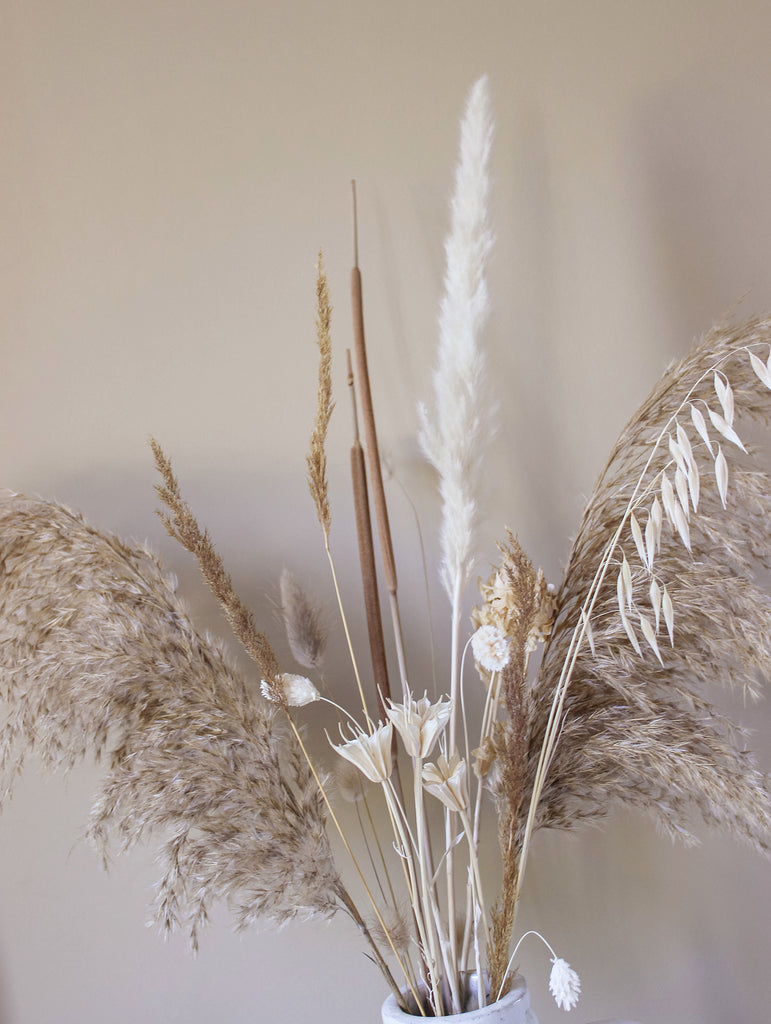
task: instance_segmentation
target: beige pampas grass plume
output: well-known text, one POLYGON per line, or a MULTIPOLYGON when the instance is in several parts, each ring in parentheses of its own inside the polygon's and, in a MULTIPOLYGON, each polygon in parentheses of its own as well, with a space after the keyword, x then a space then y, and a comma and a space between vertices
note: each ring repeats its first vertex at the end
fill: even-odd
POLYGON ((254 697, 218 646, 195 630, 168 577, 151 554, 93 529, 78 515, 55 504, 14 496, 0 500, 0 700, 0 748, 6 795, 27 751, 37 754, 45 766, 67 768, 94 752, 105 767, 104 778, 92 810, 89 835, 105 856, 111 848, 126 849, 143 838, 156 837, 161 871, 155 914, 165 929, 185 926, 194 944, 214 902, 225 901, 241 927, 262 916, 280 924, 297 916, 329 915, 339 907, 341 887, 325 833, 325 814, 318 788, 292 736, 280 724, 274 707, 254 697))

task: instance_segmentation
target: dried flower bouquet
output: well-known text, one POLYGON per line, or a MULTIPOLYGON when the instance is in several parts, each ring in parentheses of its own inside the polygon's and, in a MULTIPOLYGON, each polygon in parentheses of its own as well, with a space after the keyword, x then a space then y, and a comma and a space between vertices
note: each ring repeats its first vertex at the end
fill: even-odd
MULTIPOLYGON (((706 680, 754 696, 771 669, 771 602, 755 581, 756 569, 769 567, 771 520, 768 477, 754 464, 742 421, 765 419, 771 406, 771 320, 713 330, 663 378, 620 436, 587 505, 562 583, 551 589, 509 532, 468 627, 461 621, 461 599, 473 576, 478 454, 490 430, 481 334, 488 311, 485 270, 493 238, 487 221, 488 167, 492 130, 486 79, 473 87, 464 114, 447 255, 433 408, 421 408, 421 444, 438 477, 442 503, 442 582, 450 607, 450 651, 437 661, 443 695, 413 691, 403 648, 397 583, 368 379, 358 265, 353 272, 356 379, 365 445, 359 443, 357 408, 351 463, 371 665, 366 672, 353 647, 330 547, 331 513, 326 470, 326 433, 332 411, 330 301, 321 263, 317 287, 318 405, 308 459, 308 476, 348 643, 359 706, 338 708, 318 675, 326 639, 319 610, 293 575, 283 574, 280 590, 289 643, 303 674, 285 670, 237 594, 214 545, 185 502, 168 458, 153 441, 165 526, 194 556, 237 636, 258 667, 260 688, 245 684, 218 646, 197 632, 154 556, 95 530, 64 507, 13 495, 0 502, 0 677, 3 798, 29 750, 50 766, 68 767, 91 752, 102 759, 106 775, 91 816, 90 835, 100 850, 127 848, 151 832, 162 835, 156 915, 166 930, 186 926, 194 945, 213 901, 226 900, 242 927, 262 916, 280 924, 296 916, 349 914, 402 1007, 434 1017, 497 999, 510 985, 516 912, 533 833, 540 828, 572 828, 624 802, 642 808, 670 835, 691 842, 690 812, 769 852, 771 789, 747 750, 745 733, 712 707, 703 692, 706 680), (334 787, 303 739, 318 701, 335 705, 341 727, 329 754, 354 775, 334 787), (503 870, 501 892, 491 903, 479 865, 480 843, 498 842, 503 870), (362 860, 335 804, 341 790, 355 800, 369 858, 362 860), (370 515, 370 492, 377 522, 392 630, 385 641, 370 515), (480 727, 473 737, 464 694, 473 663, 484 684, 480 727), (328 830, 337 835, 354 882, 345 884, 333 859, 328 830), (387 651, 394 649, 400 688, 392 689, 387 651)), ((552 951, 551 989, 562 1008, 575 1006, 580 988, 576 973, 552 951)))

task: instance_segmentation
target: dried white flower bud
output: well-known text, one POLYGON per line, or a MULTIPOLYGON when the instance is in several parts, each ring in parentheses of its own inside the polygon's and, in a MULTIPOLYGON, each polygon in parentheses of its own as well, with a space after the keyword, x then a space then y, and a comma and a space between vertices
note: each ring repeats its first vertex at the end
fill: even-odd
MULTIPOLYGON (((307 677, 289 673, 282 673, 279 677, 278 681, 287 704, 291 706, 302 706, 314 702, 320 698, 320 694, 314 685, 307 677)), ((276 701, 271 688, 264 679, 261 683, 261 692, 267 700, 276 701)))
POLYGON ((555 957, 551 959, 553 965, 550 973, 549 988, 558 1006, 565 1011, 571 1010, 578 1002, 581 989, 581 983, 578 975, 565 960, 555 957))
POLYGON ((498 627, 491 625, 483 625, 478 628, 472 636, 471 641, 472 650, 476 661, 482 668, 489 672, 501 671, 508 663, 510 659, 509 641, 503 632, 498 627))

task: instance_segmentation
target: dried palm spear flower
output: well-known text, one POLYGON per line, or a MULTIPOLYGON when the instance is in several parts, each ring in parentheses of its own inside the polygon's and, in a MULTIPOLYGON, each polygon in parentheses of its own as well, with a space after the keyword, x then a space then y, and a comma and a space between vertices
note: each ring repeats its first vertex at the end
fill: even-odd
POLYGON ((759 682, 771 676, 771 600, 755 581, 756 570, 771 565, 771 489, 768 476, 755 467, 741 438, 738 417, 765 420, 771 407, 771 376, 768 369, 771 322, 757 320, 738 326, 714 329, 679 363, 670 368, 620 436, 585 511, 558 598, 557 619, 532 696, 533 717, 529 725, 527 782, 532 793, 552 695, 566 683, 560 738, 554 746, 532 826, 565 827, 602 816, 618 801, 649 811, 667 834, 694 842, 687 817, 694 804, 706 824, 723 828, 768 853, 771 830, 771 789, 746 748, 746 734, 707 701, 704 684, 715 684, 756 697, 759 682))
POLYGON ((163 872, 157 892, 156 917, 167 931, 180 924, 189 930, 193 946, 214 900, 226 899, 240 927, 263 915, 280 925, 294 916, 330 915, 340 906, 340 882, 332 862, 320 793, 294 739, 278 721, 276 708, 253 697, 216 644, 196 633, 170 579, 146 550, 131 547, 88 526, 81 517, 55 504, 13 496, 0 501, 0 697, 5 705, 0 730, 6 796, 27 750, 37 754, 46 766, 68 768, 94 750, 107 770, 92 812, 88 834, 106 856, 111 844, 125 850, 149 832, 161 835, 160 856, 163 872))

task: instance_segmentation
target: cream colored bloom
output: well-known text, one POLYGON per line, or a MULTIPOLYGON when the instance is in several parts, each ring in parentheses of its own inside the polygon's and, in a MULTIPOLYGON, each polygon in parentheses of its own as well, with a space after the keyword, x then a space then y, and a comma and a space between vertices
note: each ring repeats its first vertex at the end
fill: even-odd
MULTIPOLYGON (((277 678, 287 704, 291 706, 302 706, 314 702, 320 698, 320 694, 314 685, 307 677, 289 673, 283 673, 277 678)), ((261 686, 261 692, 266 699, 276 702, 273 690, 266 681, 262 679, 261 686)))
POLYGON ((416 702, 409 693, 406 702, 402 704, 393 704, 385 711, 400 735, 409 756, 423 759, 429 756, 437 739, 449 720, 451 712, 451 701, 438 701, 432 705, 426 694, 416 702))
POLYGON ((467 784, 467 764, 455 751, 449 761, 444 754, 440 754, 435 764, 430 763, 424 766, 422 772, 422 780, 426 791, 437 798, 447 807, 451 810, 460 812, 466 809, 468 801, 467 784))
POLYGON ((581 989, 581 983, 578 975, 565 960, 555 957, 551 959, 553 965, 550 973, 549 988, 558 1006, 565 1011, 571 1010, 578 1002, 581 989))
POLYGON ((393 728, 391 722, 379 726, 371 736, 363 732, 341 745, 332 744, 333 748, 343 757, 353 764, 371 781, 376 783, 383 782, 391 775, 392 761, 391 751, 393 728))
POLYGON ((507 665, 510 659, 510 647, 509 642, 503 631, 494 625, 481 625, 471 637, 472 652, 477 663, 488 672, 499 672, 507 665))

